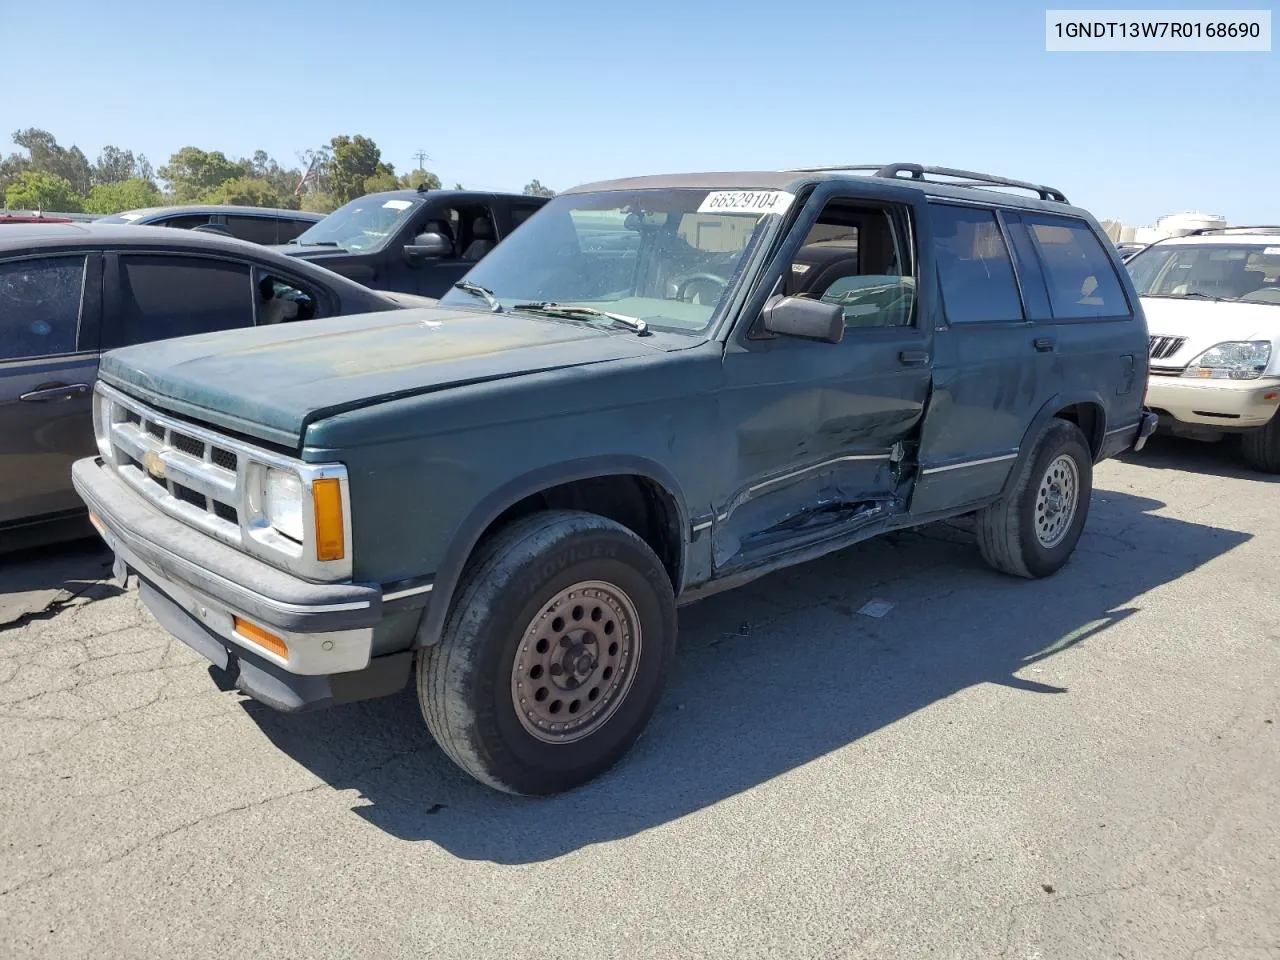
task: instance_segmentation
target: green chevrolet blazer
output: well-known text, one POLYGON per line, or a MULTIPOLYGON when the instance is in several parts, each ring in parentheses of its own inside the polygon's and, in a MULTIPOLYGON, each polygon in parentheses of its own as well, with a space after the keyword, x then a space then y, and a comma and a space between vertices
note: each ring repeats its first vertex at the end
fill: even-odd
POLYGON ((1069 560, 1088 517, 1093 464, 1146 441, 1156 420, 1144 407, 1148 356, 1147 325, 1129 276, 1094 218, 1051 187, 950 168, 901 165, 647 177, 582 185, 551 200, 431 307, 181 338, 106 353, 93 401, 99 455, 75 463, 72 480, 116 558, 117 577, 136 576, 142 599, 163 627, 232 674, 243 692, 280 710, 297 711, 390 694, 413 680, 427 726, 448 756, 484 784, 516 794, 556 793, 598 776, 623 756, 649 721, 676 651, 677 606, 885 532, 972 513, 980 551, 994 569, 1018 577, 1047 577, 1069 560))

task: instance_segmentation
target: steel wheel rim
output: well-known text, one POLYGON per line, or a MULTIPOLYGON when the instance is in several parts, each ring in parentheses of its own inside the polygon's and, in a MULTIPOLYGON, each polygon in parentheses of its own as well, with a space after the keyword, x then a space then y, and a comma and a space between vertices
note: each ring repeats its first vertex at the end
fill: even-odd
POLYGON ((1062 453, 1050 462, 1039 483, 1035 506, 1034 522, 1038 541, 1044 548, 1053 548, 1062 542, 1070 528, 1078 507, 1079 489, 1079 470, 1074 458, 1062 453))
POLYGON ((570 743, 586 737, 603 727, 622 704, 632 684, 641 649, 642 633, 634 604, 622 588, 602 581, 583 581, 559 591, 534 616, 521 637, 512 668, 511 685, 512 702, 521 725, 532 737, 547 743, 570 743))

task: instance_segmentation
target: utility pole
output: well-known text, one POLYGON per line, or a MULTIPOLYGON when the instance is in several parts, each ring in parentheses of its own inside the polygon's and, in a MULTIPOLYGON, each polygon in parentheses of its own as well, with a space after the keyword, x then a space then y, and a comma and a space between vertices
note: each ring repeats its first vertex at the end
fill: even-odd
POLYGON ((419 151, 412 155, 418 162, 417 170, 425 170, 425 161, 432 158, 422 150, 420 148, 419 151))

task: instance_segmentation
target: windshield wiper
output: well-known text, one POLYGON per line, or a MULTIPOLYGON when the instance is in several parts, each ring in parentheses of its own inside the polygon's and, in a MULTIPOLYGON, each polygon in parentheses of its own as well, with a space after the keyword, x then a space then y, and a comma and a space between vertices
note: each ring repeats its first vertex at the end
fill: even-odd
POLYGON ((314 246, 339 247, 339 243, 332 241, 302 241, 297 238, 293 238, 286 243, 299 245, 314 246))
POLYGON ((497 313, 504 312, 501 303, 492 291, 480 285, 470 281, 463 280, 452 284, 455 288, 485 300, 491 311, 497 313))
POLYGON ((548 315, 575 319, 589 317, 603 317, 628 328, 640 335, 648 335, 649 331, 646 322, 642 319, 621 314, 603 311, 591 307, 563 304, 551 301, 516 304, 511 309, 543 313, 548 315))

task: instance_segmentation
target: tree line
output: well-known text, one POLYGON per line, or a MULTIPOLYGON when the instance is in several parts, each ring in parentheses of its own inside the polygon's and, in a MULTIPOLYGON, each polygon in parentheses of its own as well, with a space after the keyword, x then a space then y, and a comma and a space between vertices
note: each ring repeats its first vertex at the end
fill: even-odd
MULTIPOLYGON (((14 132, 11 139, 20 150, 0 158, 0 193, 7 209, 110 214, 136 208, 169 204, 214 203, 297 209, 326 213, 366 193, 405 188, 441 189, 440 177, 422 168, 397 175, 393 164, 385 162, 376 143, 366 136, 337 135, 321 147, 299 151, 296 164, 284 166, 261 150, 246 158, 232 159, 223 153, 186 145, 170 156, 167 163, 155 170, 145 156, 108 144, 92 162, 78 146, 63 147, 49 131, 30 128, 14 132)), ((554 197, 554 192, 535 179, 524 187, 524 194, 554 197)))

